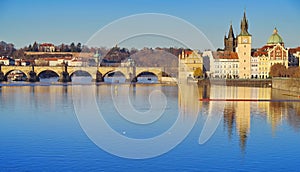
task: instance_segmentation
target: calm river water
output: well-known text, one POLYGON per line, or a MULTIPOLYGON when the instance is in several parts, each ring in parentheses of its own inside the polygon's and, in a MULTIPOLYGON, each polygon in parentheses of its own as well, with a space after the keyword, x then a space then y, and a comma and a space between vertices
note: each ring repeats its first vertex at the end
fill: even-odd
MULTIPOLYGON (((189 88, 181 90, 176 86, 156 84, 118 85, 105 84, 76 86, 72 85, 14 84, 3 84, 0 88, 0 171, 150 171, 283 171, 298 171, 300 162, 300 102, 294 101, 285 101, 289 99, 299 99, 269 88, 245 87, 223 87, 219 86, 199 87, 196 91, 189 88), (82 89, 94 91, 98 106, 104 118, 113 130, 117 133, 124 136, 137 139, 151 138, 161 134, 175 123, 179 112, 184 112, 184 117, 180 121, 184 125, 190 119, 196 118, 195 124, 184 140, 173 149, 159 156, 147 159, 132 159, 122 158, 111 154, 98 147, 87 135, 82 128, 75 113, 74 102, 79 97, 75 91, 78 86, 82 89), (162 116, 155 122, 145 125, 135 124, 124 119, 115 107, 113 95, 117 97, 129 92, 129 100, 137 111, 146 112, 151 106, 148 100, 150 93, 154 90, 159 90, 165 95, 167 103, 162 116), (216 129, 204 144, 199 144, 199 138, 207 118, 215 115, 216 112, 221 117, 216 129), (214 101, 199 101, 199 98, 218 98, 216 92, 226 93, 226 98, 271 100, 273 101, 228 101, 224 102, 214 101), (185 92, 187 96, 181 97, 185 92)), ((109 136, 103 136, 104 143, 109 136)))

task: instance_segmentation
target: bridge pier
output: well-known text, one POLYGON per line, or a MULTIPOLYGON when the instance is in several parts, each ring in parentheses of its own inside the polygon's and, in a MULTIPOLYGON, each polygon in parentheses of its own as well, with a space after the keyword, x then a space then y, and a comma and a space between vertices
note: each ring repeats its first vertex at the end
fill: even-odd
POLYGON ((137 81, 136 71, 136 67, 135 66, 131 66, 131 67, 127 69, 129 74, 129 81, 126 82, 129 82, 136 83, 137 81))
POLYGON ((96 78, 93 80, 96 82, 104 82, 104 79, 101 73, 97 70, 96 74, 96 78))
POLYGON ((38 82, 41 80, 39 78, 34 71, 30 71, 29 74, 29 78, 27 78, 27 81, 30 82, 38 82))
POLYGON ((0 82, 5 81, 6 81, 6 79, 4 74, 1 70, 0 73, 0 82))
POLYGON ((2 71, 2 64, 0 64, 0 82, 5 81, 6 81, 5 75, 2 71))
POLYGON ((60 76, 58 82, 71 82, 71 78, 68 72, 63 71, 60 76))
POLYGON ((35 71, 34 70, 34 65, 32 65, 32 69, 28 74, 29 78, 27 78, 27 81, 32 82, 39 82, 40 80, 35 71))

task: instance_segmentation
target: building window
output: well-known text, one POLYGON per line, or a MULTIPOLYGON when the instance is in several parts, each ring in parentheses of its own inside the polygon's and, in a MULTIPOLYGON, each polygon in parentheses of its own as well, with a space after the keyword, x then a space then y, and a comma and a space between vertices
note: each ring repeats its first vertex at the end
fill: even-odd
POLYGON ((246 67, 244 67, 244 70, 246 70, 246 67))
POLYGON ((244 48, 246 48, 246 45, 244 45, 244 48))
POLYGON ((246 62, 246 60, 243 61, 246 62))
POLYGON ((244 55, 246 55, 246 52, 244 52, 244 55))

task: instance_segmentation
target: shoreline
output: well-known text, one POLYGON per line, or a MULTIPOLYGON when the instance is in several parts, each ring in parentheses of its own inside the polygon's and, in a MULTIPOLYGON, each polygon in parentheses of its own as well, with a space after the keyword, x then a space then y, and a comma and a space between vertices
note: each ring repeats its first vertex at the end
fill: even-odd
POLYGON ((217 85, 234 86, 241 86, 258 87, 272 87, 272 79, 204 79, 202 80, 198 80, 198 85, 217 85))
MULTIPOLYGON (((127 82, 123 83, 116 83, 96 82, 89 82, 85 83, 79 82, 38 82, 15 81, 17 82, 0 82, 0 86, 53 86, 62 86, 83 85, 97 85, 95 86, 102 85, 122 85, 126 84, 143 85, 167 85, 174 86, 179 84, 172 82, 150 83, 131 83, 127 82)), ((235 86, 240 86, 259 87, 271 87, 272 83, 272 79, 266 79, 262 80, 256 79, 204 79, 202 80, 198 80, 197 85, 200 86, 214 85, 235 86)))

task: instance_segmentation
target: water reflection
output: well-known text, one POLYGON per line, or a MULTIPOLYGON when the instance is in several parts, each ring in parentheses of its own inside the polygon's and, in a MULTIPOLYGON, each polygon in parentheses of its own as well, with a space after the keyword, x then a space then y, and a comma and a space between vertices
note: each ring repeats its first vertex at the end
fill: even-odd
MULTIPOLYGON (((214 90, 218 89, 226 93, 226 98, 231 99, 260 99, 271 100, 269 101, 224 101, 225 105, 223 111, 223 125, 226 130, 228 134, 228 138, 230 141, 233 136, 235 130, 239 138, 239 144, 241 151, 245 152, 247 141, 249 137, 251 126, 251 116, 258 115, 266 119, 267 123, 269 124, 272 129, 272 135, 274 136, 276 133, 276 128, 281 125, 282 125, 283 121, 287 121, 296 131, 300 131, 300 102, 290 102, 284 101, 292 99, 299 100, 299 98, 295 96, 293 97, 285 95, 289 95, 281 91, 268 88, 239 87, 226 87, 216 86, 212 85, 210 88, 204 87, 199 88, 202 98, 215 98, 214 90), (273 100, 284 100, 282 101, 271 101, 273 100)), ((200 105, 204 105, 207 103, 208 109, 212 109, 213 105, 220 103, 217 101, 211 101, 207 102, 204 102, 200 105)), ((208 114, 212 113, 208 110, 208 114)))
MULTIPOLYGON (((126 129, 128 135, 137 138, 151 137, 162 133, 172 126, 176 119, 174 113, 181 112, 184 116, 183 120, 193 119, 193 115, 201 108, 201 115, 214 115, 214 112, 221 112, 223 118, 221 127, 224 127, 228 140, 234 140, 236 137, 239 141, 236 146, 242 151, 246 151, 249 144, 249 140, 254 139, 257 133, 250 136, 251 133, 259 124, 254 123, 256 118, 260 118, 269 129, 265 137, 270 136, 274 137, 284 131, 278 130, 283 126, 288 126, 296 132, 300 131, 300 102, 272 101, 257 102, 245 101, 228 101, 220 102, 214 101, 200 102, 198 98, 214 98, 220 96, 221 92, 226 98, 243 99, 258 99, 283 100, 292 99, 299 100, 298 96, 294 96, 289 93, 269 88, 237 87, 207 86, 199 87, 195 87, 191 85, 182 85, 178 87, 158 84, 144 85, 142 84, 130 85, 129 89, 123 89, 124 86, 103 84, 94 87, 97 96, 99 100, 99 104, 103 109, 111 106, 111 90, 112 86, 116 97, 126 93, 123 91, 129 91, 130 99, 137 110, 142 111, 147 111, 150 107, 148 99, 150 93, 154 90, 160 90, 168 97, 168 104, 166 108, 167 116, 160 119, 158 123, 150 125, 149 128, 128 124, 128 126, 120 126, 115 121, 120 119, 114 116, 116 112, 110 109, 106 109, 107 113, 107 119, 110 120, 112 127, 121 132, 126 129)), ((72 108, 72 86, 53 85, 51 86, 4 86, 0 87, 0 107, 2 110, 2 116, 12 113, 27 113, 37 117, 49 112, 62 115, 72 108)))

